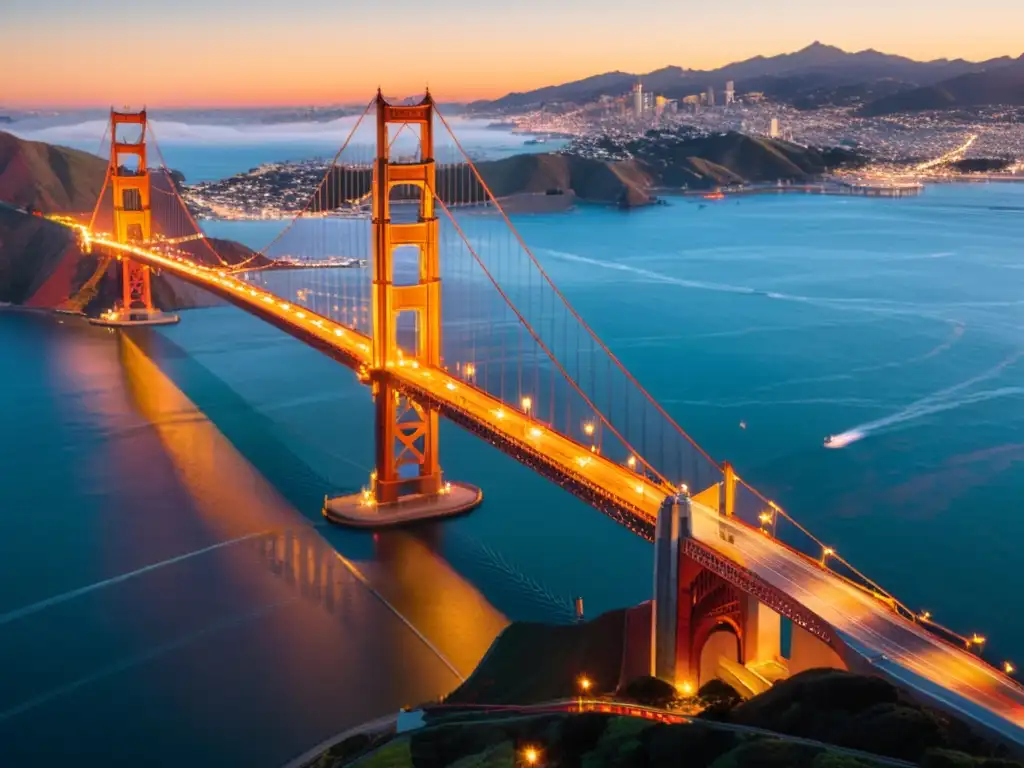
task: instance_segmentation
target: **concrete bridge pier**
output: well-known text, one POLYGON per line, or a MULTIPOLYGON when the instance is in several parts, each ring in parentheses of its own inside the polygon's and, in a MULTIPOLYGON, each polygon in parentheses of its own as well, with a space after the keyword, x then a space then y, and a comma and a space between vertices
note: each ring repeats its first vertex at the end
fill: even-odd
POLYGON ((756 693, 768 687, 772 680, 785 675, 785 667, 780 663, 781 645, 781 617, 776 611, 709 570, 687 553, 688 543, 693 546, 693 505, 690 495, 684 492, 664 499, 656 524, 654 596, 651 647, 651 674, 675 686, 683 693, 690 693, 713 677, 722 678, 742 692, 756 693))

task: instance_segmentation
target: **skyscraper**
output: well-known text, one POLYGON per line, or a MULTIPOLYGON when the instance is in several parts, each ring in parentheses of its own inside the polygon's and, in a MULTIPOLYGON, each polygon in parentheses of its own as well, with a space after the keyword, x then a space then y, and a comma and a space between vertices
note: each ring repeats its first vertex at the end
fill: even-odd
POLYGON ((708 86, 706 93, 706 102, 709 107, 715 106, 715 101, 714 90, 712 86, 708 86))
POLYGON ((727 81, 725 89, 725 104, 728 105, 734 103, 735 99, 735 92, 734 81, 727 81))
POLYGON ((634 115, 638 118, 642 117, 644 105, 644 97, 642 83, 638 81, 633 87, 633 95, 634 115))

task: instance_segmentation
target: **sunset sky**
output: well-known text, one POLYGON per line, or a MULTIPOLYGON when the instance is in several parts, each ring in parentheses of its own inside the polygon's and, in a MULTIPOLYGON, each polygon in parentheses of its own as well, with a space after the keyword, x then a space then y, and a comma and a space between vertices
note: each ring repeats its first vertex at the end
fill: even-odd
POLYGON ((1020 0, 860 0, 852 4, 812 0, 646 0, 517 0, 505 4, 474 0, 360 0, 302 0, 138 0, 134 3, 105 0, 35 0, 3 3, 0 19, 0 107, 141 105, 160 106, 303 105, 365 101, 380 84, 389 95, 410 95, 428 84, 439 99, 454 100, 491 97, 613 70, 644 72, 670 64, 706 69, 759 54, 769 55, 798 49, 817 39, 852 51, 870 48, 917 58, 961 57, 974 60, 1023 53, 1024 3, 1020 0))

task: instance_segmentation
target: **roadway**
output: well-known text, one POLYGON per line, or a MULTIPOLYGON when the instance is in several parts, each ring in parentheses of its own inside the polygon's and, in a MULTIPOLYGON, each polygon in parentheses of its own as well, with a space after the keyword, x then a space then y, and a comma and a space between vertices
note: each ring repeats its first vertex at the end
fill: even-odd
POLYGON ((839 578, 817 563, 776 544, 769 537, 736 521, 723 519, 716 511, 694 503, 694 536, 700 543, 748 569, 769 584, 787 594, 829 624, 845 644, 881 674, 906 687, 916 691, 940 707, 979 722, 1004 737, 1024 747, 1024 688, 974 655, 931 635, 926 629, 899 616, 879 600, 839 578), (734 543, 723 538, 721 531, 727 529, 734 543))
MULTIPOLYGON (((1024 747, 1024 688, 965 650, 950 644, 892 611, 887 605, 851 585, 806 556, 779 545, 759 531, 733 520, 723 520, 716 511, 695 504, 695 539, 707 549, 724 555, 798 602, 827 622, 847 645, 881 673, 916 690, 939 705, 970 717, 1024 747), (722 525, 730 529, 734 543, 721 538, 722 525)), ((424 368, 411 360, 388 361, 394 378, 462 411, 478 424, 514 443, 543 454, 548 462, 558 466, 567 478, 585 478, 627 509, 634 509, 653 523, 663 498, 676 490, 669 485, 643 478, 631 469, 595 453, 444 370, 424 368)), ((130 245, 95 237, 92 242, 135 257, 140 261, 210 290, 257 314, 273 319, 281 328, 339 353, 357 368, 371 366, 371 339, 225 273, 130 245)))

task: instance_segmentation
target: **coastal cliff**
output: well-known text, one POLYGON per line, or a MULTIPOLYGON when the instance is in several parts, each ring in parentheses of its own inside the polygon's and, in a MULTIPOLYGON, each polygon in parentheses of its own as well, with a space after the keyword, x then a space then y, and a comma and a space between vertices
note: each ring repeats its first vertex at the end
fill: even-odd
MULTIPOLYGON (((83 253, 72 230, 26 211, 61 213, 91 211, 103 186, 107 163, 104 159, 77 150, 28 141, 0 131, 0 302, 46 309, 64 308, 93 314, 108 308, 120 297, 120 264, 95 253, 83 253)), ((152 282, 154 302, 163 309, 175 310, 209 306, 220 303, 207 293, 175 279, 156 274, 152 282)), ((252 250, 232 241, 211 240, 186 245, 199 262, 215 262, 214 251, 228 263, 237 263, 253 256, 252 250)))
MULTIPOLYGON (((705 135, 686 128, 651 132, 639 137, 578 137, 563 152, 524 154, 475 163, 484 184, 505 207, 514 212, 546 212, 563 210, 578 201, 628 209, 656 203, 658 191, 711 190, 725 186, 787 182, 810 182, 837 168, 854 166, 866 159, 846 150, 804 147, 787 142, 737 133, 705 135)), ((268 199, 284 214, 297 214, 306 208, 308 196, 296 192, 316 185, 329 168, 307 162, 273 164, 225 179, 197 184, 184 192, 199 215, 261 218, 268 199)), ((309 210, 327 212, 351 205, 352 199, 366 199, 373 183, 370 168, 356 169, 334 166, 309 210)), ((479 203, 487 197, 480 184, 460 165, 436 168, 436 190, 446 205, 479 203)), ((391 199, 417 199, 418 193, 413 188, 397 187, 391 199)))
POLYGON ((39 142, 22 140, 9 133, 0 131, 0 201, 19 207, 57 213, 87 211, 93 208, 102 188, 107 166, 105 159, 77 150, 39 142))
POLYGON ((342 740, 303 765, 319 768, 351 766, 402 768, 509 765, 522 763, 567 768, 672 768, 679 766, 718 768, 861 768, 916 765, 926 768, 1022 768, 1009 746, 985 739, 952 715, 923 705, 886 680, 833 669, 807 669, 744 701, 738 693, 721 681, 711 680, 689 695, 646 675, 622 681, 620 665, 628 611, 617 610, 580 624, 562 626, 513 622, 497 639, 471 676, 440 703, 424 704, 418 713, 418 729, 363 733, 342 740), (580 679, 586 674, 588 693, 580 699, 580 679), (640 710, 647 707, 659 710, 657 716, 640 710))

